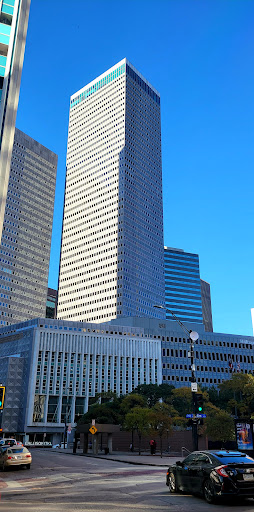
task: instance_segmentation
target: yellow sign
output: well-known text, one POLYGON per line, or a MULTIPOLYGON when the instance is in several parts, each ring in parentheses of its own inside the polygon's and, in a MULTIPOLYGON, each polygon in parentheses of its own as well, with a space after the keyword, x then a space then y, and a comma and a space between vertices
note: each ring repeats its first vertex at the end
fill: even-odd
POLYGON ((94 426, 92 426, 89 430, 91 433, 92 434, 94 435, 97 431, 98 429, 94 426))

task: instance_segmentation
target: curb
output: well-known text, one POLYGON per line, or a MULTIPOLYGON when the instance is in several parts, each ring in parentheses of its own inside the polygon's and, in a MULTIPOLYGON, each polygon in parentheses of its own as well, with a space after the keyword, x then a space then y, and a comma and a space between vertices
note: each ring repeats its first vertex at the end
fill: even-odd
POLYGON ((169 462, 168 462, 164 464, 159 464, 148 462, 143 462, 135 460, 124 460, 120 458, 114 458, 101 455, 97 455, 80 453, 76 453, 59 451, 55 449, 51 450, 56 453, 61 454, 79 456, 83 456, 83 457, 99 459, 112 461, 135 465, 142 465, 149 466, 166 468, 169 466, 169 462))

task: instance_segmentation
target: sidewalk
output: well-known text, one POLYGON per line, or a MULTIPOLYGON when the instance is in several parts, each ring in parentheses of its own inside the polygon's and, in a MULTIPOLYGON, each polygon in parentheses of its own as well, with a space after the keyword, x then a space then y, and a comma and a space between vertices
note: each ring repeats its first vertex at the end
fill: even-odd
POLYGON ((183 457, 169 456, 164 454, 162 459, 159 454, 153 455, 155 456, 143 452, 139 457, 138 453, 115 452, 111 454, 105 455, 102 453, 98 453, 98 456, 91 453, 83 454, 82 450, 78 449, 77 450, 76 454, 73 454, 72 449, 52 448, 47 451, 61 453, 75 456, 82 456, 92 458, 96 458, 109 460, 121 462, 130 464, 139 465, 160 466, 166 468, 170 465, 174 464, 178 460, 183 460, 183 457))

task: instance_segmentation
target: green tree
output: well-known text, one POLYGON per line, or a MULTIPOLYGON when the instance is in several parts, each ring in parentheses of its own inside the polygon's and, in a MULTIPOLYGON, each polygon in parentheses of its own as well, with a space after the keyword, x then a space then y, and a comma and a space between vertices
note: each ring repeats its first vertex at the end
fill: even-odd
POLYGON ((180 417, 185 418, 187 413, 192 413, 193 409, 192 398, 192 393, 190 388, 188 387, 183 387, 175 389, 172 392, 172 397, 171 402, 174 408, 177 410, 180 417))
POLYGON ((117 425, 122 424, 124 417, 120 407, 121 400, 117 398, 112 398, 111 401, 102 404, 96 403, 90 406, 88 412, 80 418, 79 423, 91 423, 92 419, 95 419, 97 423, 105 424, 108 423, 117 425))
POLYGON ((124 414, 126 414, 129 412, 131 412, 134 407, 145 407, 146 405, 146 401, 144 397, 140 395, 135 393, 131 393, 131 394, 126 395, 123 399, 121 403, 121 408, 124 414))
POLYGON ((220 398, 222 403, 221 407, 231 413, 238 417, 251 417, 254 411, 254 376, 250 374, 234 373, 229 380, 225 381, 219 385, 220 394, 220 398))
POLYGON ((235 432, 234 421, 228 412, 219 409, 214 406, 210 408, 210 412, 207 417, 206 422, 206 433, 211 440, 216 441, 221 441, 223 444, 227 441, 231 441, 235 440, 235 432))
POLYGON ((146 401, 146 403, 149 408, 154 407, 154 406, 161 398, 164 402, 165 399, 170 397, 174 388, 173 386, 165 384, 162 384, 158 386, 157 384, 141 384, 135 389, 133 393, 138 394, 144 397, 146 401))
POLYGON ((213 386, 212 386, 209 388, 208 388, 201 386, 201 390, 204 395, 207 396, 207 401, 208 401, 216 406, 220 408, 221 406, 221 402, 219 390, 217 387, 213 386))
POLYGON ((160 452, 162 458, 162 439, 167 436, 172 429, 172 419, 170 415, 171 411, 171 407, 164 403, 158 403, 151 409, 150 418, 151 423, 150 428, 152 435, 159 436, 160 440, 160 452))
POLYGON ((151 421, 150 416, 151 412, 149 408, 135 407, 132 411, 126 414, 125 419, 125 426, 127 430, 131 431, 136 430, 138 435, 139 441, 139 456, 141 453, 141 440, 142 436, 149 432, 151 421))

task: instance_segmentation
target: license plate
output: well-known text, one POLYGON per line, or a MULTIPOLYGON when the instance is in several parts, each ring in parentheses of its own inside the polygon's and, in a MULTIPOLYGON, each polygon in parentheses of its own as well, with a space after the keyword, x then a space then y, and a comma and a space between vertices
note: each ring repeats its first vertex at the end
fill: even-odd
POLYGON ((249 480, 247 481, 252 480, 254 479, 254 474, 243 474, 243 480, 249 480))

